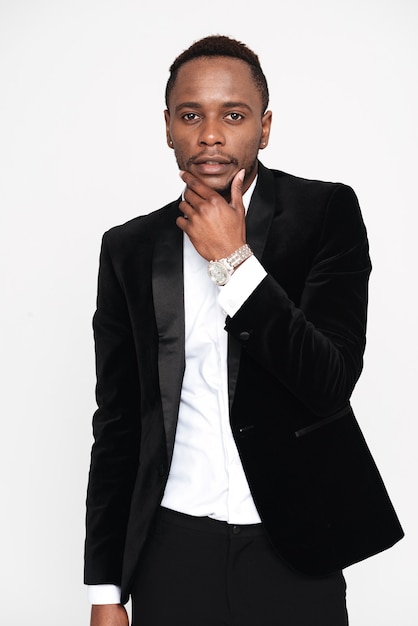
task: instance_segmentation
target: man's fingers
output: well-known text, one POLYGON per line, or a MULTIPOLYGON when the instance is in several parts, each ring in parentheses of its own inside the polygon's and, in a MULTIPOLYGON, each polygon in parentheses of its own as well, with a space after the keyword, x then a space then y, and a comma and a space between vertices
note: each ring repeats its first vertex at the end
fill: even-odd
POLYGON ((202 201, 202 198, 189 187, 186 187, 186 188, 183 195, 184 199, 183 202, 185 202, 191 206, 193 208, 198 207, 200 201, 202 201))
POLYGON ((184 170, 179 170, 179 174, 181 178, 189 187, 194 188, 195 188, 201 185, 206 186, 201 180, 188 171, 184 170))
POLYGON ((200 196, 204 197, 204 190, 206 189, 211 191, 210 188, 188 171, 184 171, 180 170, 179 172, 180 176, 183 181, 187 186, 187 188, 192 190, 200 196))
POLYGON ((204 182, 187 171, 180 171, 180 176, 186 185, 185 198, 188 202, 191 197, 196 202, 191 202, 192 206, 195 206, 197 200, 209 201, 213 201, 219 197, 219 193, 209 186, 204 182))
POLYGON ((189 224, 187 217, 180 216, 176 219, 176 223, 179 228, 185 232, 187 231, 189 224))
MULTIPOLYGON (((184 196, 185 201, 189 203, 197 211, 202 200, 205 202, 210 201, 215 201, 220 195, 210 187, 189 172, 180 170, 180 176, 186 185, 184 196)), ((245 169, 240 169, 235 175, 231 184, 231 197, 230 206, 237 209, 242 208, 242 204, 243 186, 245 174, 245 169)))

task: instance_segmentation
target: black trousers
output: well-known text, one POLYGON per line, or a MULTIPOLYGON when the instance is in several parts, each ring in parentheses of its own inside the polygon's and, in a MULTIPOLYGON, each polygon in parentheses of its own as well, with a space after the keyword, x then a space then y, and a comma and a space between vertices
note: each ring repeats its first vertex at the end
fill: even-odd
POLYGON ((236 526, 206 518, 197 518, 165 509, 161 509, 138 570, 132 594, 132 626, 348 626, 345 598, 345 582, 341 572, 320 579, 307 577, 290 570, 276 555, 261 525, 236 526))

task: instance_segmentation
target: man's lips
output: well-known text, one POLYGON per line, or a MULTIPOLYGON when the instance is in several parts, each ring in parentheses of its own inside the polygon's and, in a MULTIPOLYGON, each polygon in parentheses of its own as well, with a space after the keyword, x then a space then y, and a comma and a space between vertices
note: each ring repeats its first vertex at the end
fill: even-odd
POLYGON ((231 163, 232 159, 230 158, 219 155, 201 155, 203 156, 196 157, 191 159, 191 162, 195 164, 212 163, 227 164, 231 163))
POLYGON ((202 156, 195 159, 191 159, 190 165, 194 166, 200 174, 212 174, 212 175, 224 173, 231 165, 235 165, 235 163, 232 159, 225 157, 216 155, 212 156, 202 156))

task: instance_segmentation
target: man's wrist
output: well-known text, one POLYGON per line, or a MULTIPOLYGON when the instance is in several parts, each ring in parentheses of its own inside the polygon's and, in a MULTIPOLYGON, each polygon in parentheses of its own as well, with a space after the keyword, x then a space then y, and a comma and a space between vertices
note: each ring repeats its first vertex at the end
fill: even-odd
POLYGON ((208 273, 211 279, 216 285, 221 286, 225 285, 229 280, 236 269, 246 260, 254 254, 248 244, 245 244, 236 250, 227 257, 217 260, 210 261, 208 268, 208 273))

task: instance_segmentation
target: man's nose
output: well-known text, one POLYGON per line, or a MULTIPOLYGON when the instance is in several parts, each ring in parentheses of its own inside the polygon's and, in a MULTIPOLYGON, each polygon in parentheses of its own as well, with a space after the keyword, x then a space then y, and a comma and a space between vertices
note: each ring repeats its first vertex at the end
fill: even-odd
POLYGON ((213 120, 205 120, 200 128, 199 143, 201 145, 206 145, 210 146, 218 144, 224 145, 225 141, 225 137, 222 128, 221 124, 213 120))

